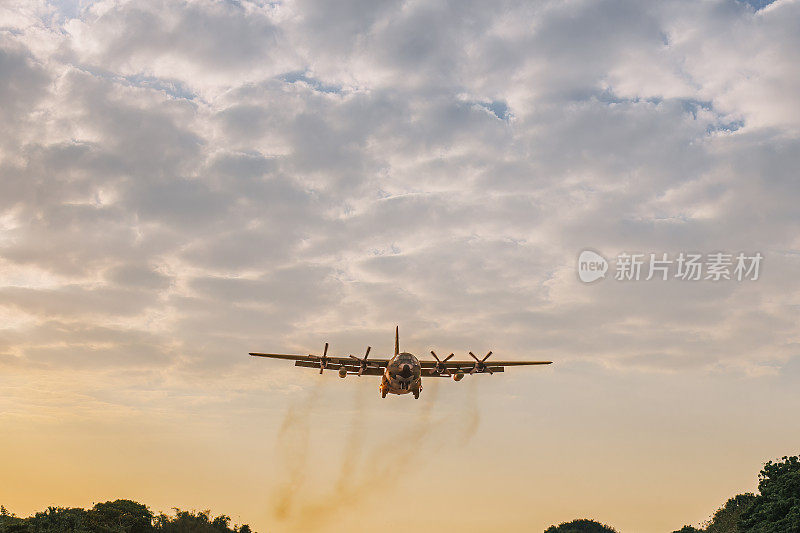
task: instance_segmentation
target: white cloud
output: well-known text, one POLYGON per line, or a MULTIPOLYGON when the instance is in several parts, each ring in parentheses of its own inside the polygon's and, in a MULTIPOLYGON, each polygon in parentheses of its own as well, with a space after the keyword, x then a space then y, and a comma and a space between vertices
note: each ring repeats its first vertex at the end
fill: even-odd
MULTIPOLYGON (((585 245, 615 251, 738 248, 770 252, 794 248, 795 154, 794 48, 779 36, 796 20, 796 4, 783 2, 757 12, 738 3, 548 3, 535 8, 513 4, 463 6, 454 15, 447 4, 405 3, 330 6, 303 3, 269 6, 217 3, 105 2, 77 9, 12 9, 3 43, 3 110, 16 127, 6 131, 3 170, 4 231, 3 260, 68 278, 58 287, 4 290, 12 303, 46 319, 53 311, 35 305, 38 298, 84 309, 85 295, 111 291, 122 307, 139 300, 170 311, 180 341, 182 324, 201 303, 239 313, 243 304, 219 284, 258 283, 249 295, 271 307, 297 309, 280 322, 287 336, 315 319, 315 305, 325 305, 329 326, 371 320, 352 316, 345 303, 372 307, 376 322, 414 320, 435 321, 448 312, 485 332, 502 330, 508 313, 574 313, 596 306, 609 307, 605 322, 624 323, 627 310, 584 294, 567 272, 575 252, 585 245), (257 280, 307 270, 295 293, 257 280), (201 286, 204 297, 183 310, 178 295, 194 295, 201 286), (34 45, 45 34, 53 45, 34 45)), ((632 292, 631 310, 653 329, 668 327, 671 319, 646 308, 656 289, 649 285, 632 292)), ((719 305, 745 289, 732 285, 693 305, 719 305)), ((730 347, 722 357, 746 361, 752 354, 733 338, 723 339, 730 347)), ((776 267, 793 259, 775 253, 767 259, 776 267)), ((687 305, 668 296, 660 303, 671 309, 687 305)), ((788 276, 775 283, 796 292, 796 282, 788 276)), ((723 308, 710 330, 728 320, 723 308)), ((533 323, 527 337, 546 334, 533 323)), ((769 276, 758 287, 769 291, 769 276)))

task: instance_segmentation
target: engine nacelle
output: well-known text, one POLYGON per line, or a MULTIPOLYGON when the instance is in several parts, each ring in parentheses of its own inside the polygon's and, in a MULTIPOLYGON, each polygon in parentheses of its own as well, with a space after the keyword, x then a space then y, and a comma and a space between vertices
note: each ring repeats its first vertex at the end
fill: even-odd
POLYGON ((338 371, 338 374, 340 378, 345 378, 347 375, 347 369, 344 367, 340 367, 338 371))
POLYGON ((453 378, 455 381, 459 381, 463 379, 464 377, 464 373, 460 371, 453 375, 453 378))

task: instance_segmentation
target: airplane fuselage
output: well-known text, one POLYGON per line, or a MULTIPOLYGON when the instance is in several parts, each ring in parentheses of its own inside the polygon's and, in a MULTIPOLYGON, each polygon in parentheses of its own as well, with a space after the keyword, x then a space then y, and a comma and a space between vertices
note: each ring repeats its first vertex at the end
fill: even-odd
POLYGON ((398 394, 402 394, 413 393, 417 398, 422 388, 421 379, 421 366, 419 360, 411 353, 404 352, 396 355, 390 360, 383 374, 380 387, 381 396, 385 397, 387 393, 398 394))

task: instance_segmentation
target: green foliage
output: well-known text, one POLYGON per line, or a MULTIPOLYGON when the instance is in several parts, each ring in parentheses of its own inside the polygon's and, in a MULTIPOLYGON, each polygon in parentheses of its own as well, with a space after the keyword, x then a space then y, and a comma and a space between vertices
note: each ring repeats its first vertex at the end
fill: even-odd
MULTIPOLYGON (((700 529, 687 525, 672 533, 800 533, 800 456, 791 456, 776 462, 767 462, 759 475, 758 496, 751 493, 740 494, 730 499, 714 513, 704 529, 700 529)), ((591 520, 581 519, 548 528, 544 533, 616 533, 613 528, 591 520)))
POLYGON ((212 517, 210 511, 190 512, 175 509, 175 517, 162 514, 155 516, 146 506, 130 500, 117 500, 98 504, 91 509, 51 507, 28 518, 18 518, 6 511, 4 507, 0 508, 0 533, 253 533, 248 525, 230 527, 230 517, 223 515, 212 517))
POLYGON ((23 519, 17 518, 14 514, 9 512, 4 506, 0 506, 0 533, 27 533, 28 531, 23 519))
POLYGON ((780 461, 766 463, 759 476, 759 494, 746 493, 738 495, 728 500, 725 505, 718 509, 707 524, 706 529, 698 529, 687 526, 673 533, 800 533, 800 457, 785 457, 780 461))
POLYGON ((717 510, 709 522, 706 529, 706 533, 740 533, 739 522, 744 511, 749 508, 756 498, 755 494, 749 493, 741 494, 729 499, 724 506, 717 510))
POLYGON ((800 456, 784 457, 781 461, 775 462, 769 461, 760 472, 759 481, 759 495, 754 498, 750 506, 742 513, 738 529, 742 533, 800 533, 800 456))
POLYGON ((166 533, 221 533, 228 532, 251 533, 249 526, 244 525, 240 528, 235 527, 231 530, 229 526, 230 521, 230 517, 223 515, 218 516, 212 519, 209 511, 207 510, 195 513, 180 510, 175 508, 176 515, 174 519, 162 514, 156 518, 156 531, 160 531, 166 533))
POLYGON ((128 533, 149 533, 153 531, 153 514, 146 506, 129 500, 115 500, 117 501, 97 504, 88 513, 93 526, 105 531, 118 531, 128 533))
POLYGON ((611 527, 589 519, 579 519, 569 522, 561 523, 559 526, 551 526, 543 533, 618 533, 615 529, 611 527))
POLYGON ((88 512, 82 509, 72 508, 48 507, 47 511, 36 513, 35 516, 27 520, 28 529, 33 533, 92 533, 97 530, 92 529, 89 522, 88 512))

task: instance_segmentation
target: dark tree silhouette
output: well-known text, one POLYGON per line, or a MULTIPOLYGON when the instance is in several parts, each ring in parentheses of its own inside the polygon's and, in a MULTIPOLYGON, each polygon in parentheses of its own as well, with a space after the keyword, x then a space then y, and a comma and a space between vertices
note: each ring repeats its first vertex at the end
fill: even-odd
POLYGON ((100 528, 106 528, 114 531, 119 530, 128 533, 149 533, 153 531, 153 513, 144 505, 128 500, 118 500, 114 501, 96 504, 88 514, 92 523, 100 528))
POLYGON ((740 533, 739 523, 743 513, 753 502, 756 498, 755 494, 749 493, 740 494, 728 500, 724 506, 717 510, 709 522, 705 531, 708 533, 740 533))
POLYGON ((758 489, 760 493, 744 511, 741 516, 739 526, 741 533, 800 533, 800 456, 783 457, 781 461, 775 462, 769 461, 760 472, 758 489))
POLYGON ((708 522, 704 530, 688 526, 673 533, 800 533, 800 456, 783 457, 781 461, 766 463, 759 476, 759 495, 750 493, 740 494, 728 500, 725 505, 718 509, 708 522))
POLYGON ((613 528, 590 519, 578 519, 570 522, 561 523, 557 526, 551 526, 543 533, 619 533, 613 528))
POLYGON ((130 500, 117 500, 98 504, 90 509, 51 507, 28 518, 18 518, 7 511, 4 507, 0 508, 0 533, 253 533, 248 525, 230 527, 231 518, 223 514, 213 518, 210 511, 192 512, 175 509, 175 517, 162 514, 155 516, 146 506, 130 500))

